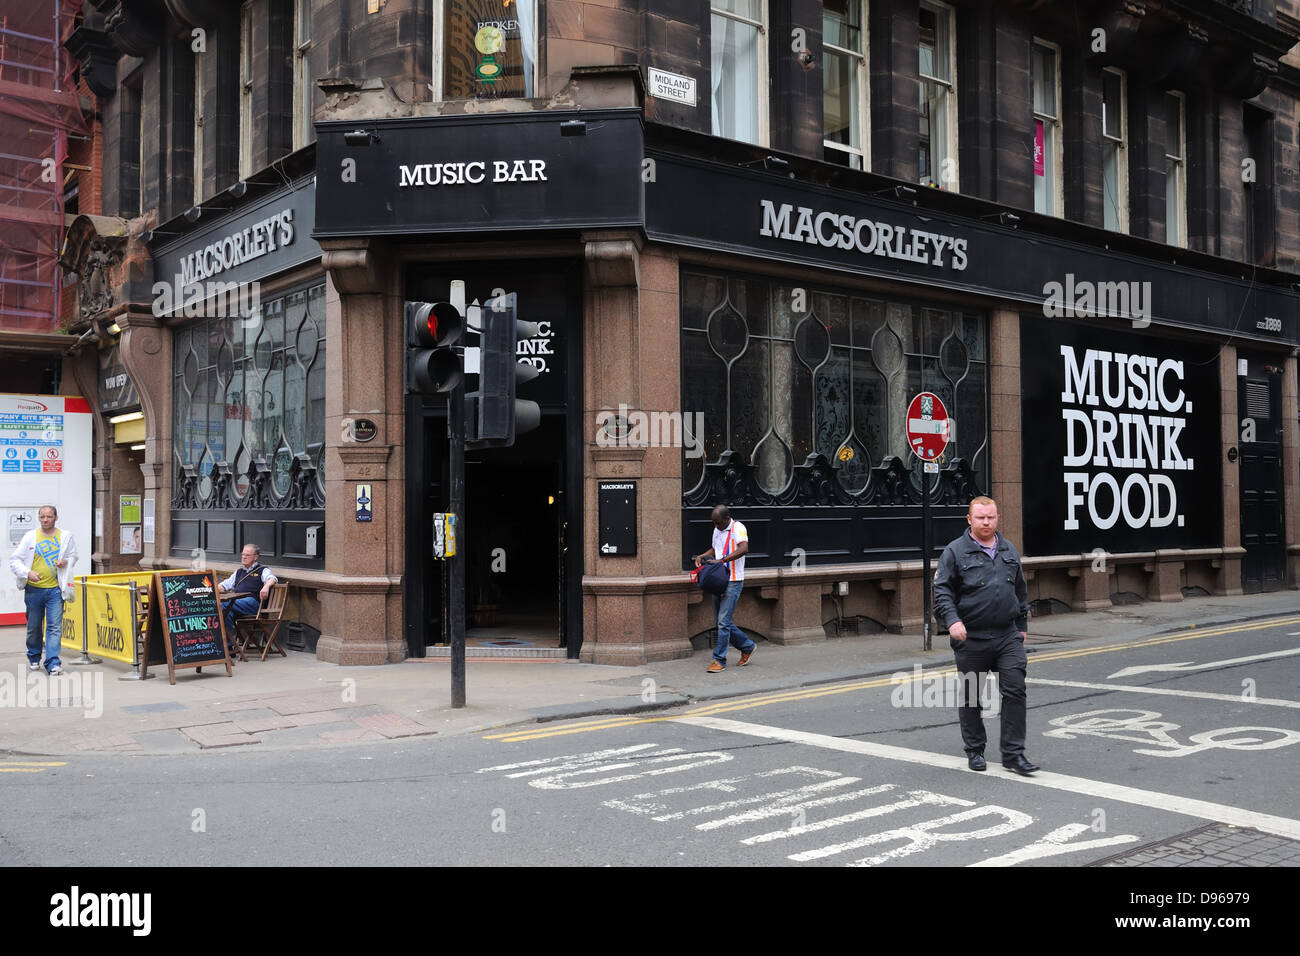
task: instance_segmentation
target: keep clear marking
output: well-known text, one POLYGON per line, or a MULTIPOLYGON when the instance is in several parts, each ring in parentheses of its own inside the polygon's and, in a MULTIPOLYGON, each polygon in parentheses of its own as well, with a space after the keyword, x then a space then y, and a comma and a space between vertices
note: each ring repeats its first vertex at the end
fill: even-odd
MULTIPOLYGON (((1033 777, 1000 778, 1010 783, 1047 788, 1126 803, 1242 827, 1249 827, 1291 839, 1300 840, 1300 820, 1293 819, 1175 795, 1047 772, 1041 772, 1033 777)), ((681 717, 675 722, 758 738, 784 741, 818 748, 965 772, 967 760, 955 756, 764 725, 713 717, 681 717)))

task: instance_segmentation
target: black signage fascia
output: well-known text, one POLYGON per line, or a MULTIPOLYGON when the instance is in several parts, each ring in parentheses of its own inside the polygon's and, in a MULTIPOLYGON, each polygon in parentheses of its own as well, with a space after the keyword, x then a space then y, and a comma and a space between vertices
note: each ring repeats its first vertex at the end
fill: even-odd
POLYGON ((206 257, 209 264, 216 263, 215 254, 228 258, 239 250, 239 263, 204 276, 194 274, 197 282, 237 283, 261 280, 320 257, 321 249, 312 236, 316 212, 314 176, 305 176, 286 188, 279 189, 213 222, 211 226, 187 233, 182 237, 157 246, 153 251, 155 282, 178 286, 178 276, 187 277, 194 272, 195 260, 186 257, 206 257), (215 244, 222 247, 220 254, 207 251, 215 244), (282 241, 290 233, 290 242, 282 241))
POLYGON ((1029 555, 1116 553, 1222 546, 1222 459, 1219 352, 1217 344, 1116 330, 1113 325, 1022 316, 1020 326, 1024 551, 1029 555), (1116 512, 1114 489, 1128 486, 1128 502, 1116 512))
POLYGON ((644 155, 644 131, 638 109, 614 109, 431 117, 392 120, 332 121, 317 124, 317 237, 451 233, 470 235, 508 230, 564 229, 641 226, 643 220, 641 172, 644 155), (347 145, 345 133, 371 132, 367 145, 347 145), (561 135, 561 123, 585 123, 583 135, 561 135))
MULTIPOLYGON (((815 267, 1022 302, 1041 309, 1049 296, 1048 283, 1059 283, 1061 306, 1087 302, 1079 297, 1065 303, 1066 291, 1119 283, 1141 296, 1141 310, 1130 310, 1139 327, 1150 323, 1279 344, 1296 345, 1300 298, 1292 291, 1193 269, 1124 255, 1059 238, 1022 232, 1000 224, 946 215, 939 217, 918 206, 800 182, 782 176, 650 149, 655 178, 646 185, 646 234, 655 240, 783 262, 801 262, 815 267), (861 230, 862 245, 872 252, 825 242, 839 236, 846 221, 851 228, 866 219, 873 223, 861 230), (797 233, 801 208, 810 210, 815 241, 780 237, 797 233), (788 230, 771 228, 775 220, 788 222, 788 230)), ((1087 318, 1077 312, 1064 318, 1087 318)))

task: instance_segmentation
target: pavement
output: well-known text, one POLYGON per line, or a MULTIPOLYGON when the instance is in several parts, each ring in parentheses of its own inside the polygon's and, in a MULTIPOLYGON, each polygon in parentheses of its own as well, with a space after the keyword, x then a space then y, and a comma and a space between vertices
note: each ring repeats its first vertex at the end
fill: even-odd
MULTIPOLYGON (((236 664, 230 678, 221 666, 178 671, 175 685, 168 683, 165 666, 147 681, 121 679, 132 670, 114 662, 75 666, 75 653, 64 657, 65 673, 56 678, 26 671, 24 628, 0 628, 0 755, 68 755, 82 753, 171 754, 226 748, 300 750, 402 738, 461 735, 521 724, 656 710, 734 697, 952 664, 946 634, 933 635, 933 650, 924 652, 920 633, 835 637, 816 644, 788 647, 761 642, 747 668, 737 668, 734 649, 726 672, 706 675, 710 653, 701 648, 690 658, 635 667, 597 666, 559 659, 470 658, 467 662, 467 707, 451 709, 449 661, 429 658, 382 666, 342 667, 317 661, 313 655, 290 651, 287 657, 236 664)), ((1101 644, 1137 641, 1160 634, 1294 614, 1300 619, 1300 593, 1284 591, 1235 597, 1197 597, 1178 602, 1125 605, 1093 613, 1034 617, 1028 643, 1031 665, 1035 650, 1066 642, 1101 644)))

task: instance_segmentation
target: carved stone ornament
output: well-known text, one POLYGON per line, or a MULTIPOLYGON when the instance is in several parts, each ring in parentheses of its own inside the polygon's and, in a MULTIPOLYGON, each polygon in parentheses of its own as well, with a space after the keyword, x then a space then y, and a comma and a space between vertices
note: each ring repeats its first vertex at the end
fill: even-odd
POLYGON ((122 262, 125 239, 118 237, 98 237, 91 241, 79 272, 80 277, 79 294, 79 308, 83 317, 91 317, 107 310, 114 304, 114 291, 113 270, 122 262))
POLYGON ((105 31, 118 49, 131 56, 144 57, 162 40, 162 26, 167 20, 160 0, 105 0, 97 4, 104 15, 105 31))

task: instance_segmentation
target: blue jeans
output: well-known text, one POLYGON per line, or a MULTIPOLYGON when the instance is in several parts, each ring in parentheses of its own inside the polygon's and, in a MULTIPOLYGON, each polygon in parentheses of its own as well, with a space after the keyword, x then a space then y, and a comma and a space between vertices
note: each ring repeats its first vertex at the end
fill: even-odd
POLYGON ((725 594, 713 596, 713 604, 717 626, 717 637, 713 654, 714 660, 725 666, 729 644, 734 646, 743 653, 751 652, 756 646, 755 642, 746 637, 742 631, 733 624, 733 613, 743 586, 743 581, 733 581, 728 583, 725 594))
POLYGON ((250 616, 256 614, 260 606, 260 597, 256 594, 240 597, 232 601, 227 605, 225 614, 226 632, 228 639, 233 642, 234 634, 234 624, 236 616, 250 616))
POLYGON ((62 594, 60 587, 42 588, 29 584, 24 591, 27 617, 27 652, 30 663, 40 663, 42 650, 41 628, 44 621, 45 636, 44 641, 45 665, 47 670, 61 663, 59 655, 61 643, 63 608, 62 594))

